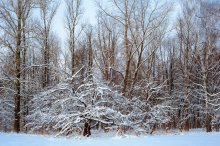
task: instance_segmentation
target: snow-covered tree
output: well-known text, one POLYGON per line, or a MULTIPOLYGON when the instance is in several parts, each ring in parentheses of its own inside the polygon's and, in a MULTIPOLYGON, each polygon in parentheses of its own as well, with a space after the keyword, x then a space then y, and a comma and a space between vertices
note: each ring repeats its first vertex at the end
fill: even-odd
POLYGON ((105 124, 116 125, 120 125, 128 113, 128 102, 126 99, 116 92, 111 90, 109 87, 103 84, 91 82, 89 80, 82 84, 77 87, 73 87, 71 84, 65 83, 61 83, 50 89, 34 96, 30 103, 31 109, 30 114, 28 117, 28 122, 27 126, 34 130, 38 130, 41 128, 54 131, 58 131, 58 135, 66 135, 75 133, 78 131, 82 131, 84 123, 88 120, 92 121, 94 124, 98 122, 105 124))

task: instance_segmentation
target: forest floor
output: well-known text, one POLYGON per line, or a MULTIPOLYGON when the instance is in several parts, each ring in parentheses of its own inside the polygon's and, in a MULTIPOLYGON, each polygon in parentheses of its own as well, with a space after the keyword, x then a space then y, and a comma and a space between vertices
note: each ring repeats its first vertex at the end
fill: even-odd
POLYGON ((137 136, 126 135, 122 137, 120 136, 116 136, 112 133, 93 134, 90 138, 81 137, 67 138, 48 136, 25 134, 4 133, 0 133, 0 146, 220 146, 220 132, 207 133, 200 131, 190 131, 192 132, 182 133, 164 134, 164 133, 137 137, 137 136))

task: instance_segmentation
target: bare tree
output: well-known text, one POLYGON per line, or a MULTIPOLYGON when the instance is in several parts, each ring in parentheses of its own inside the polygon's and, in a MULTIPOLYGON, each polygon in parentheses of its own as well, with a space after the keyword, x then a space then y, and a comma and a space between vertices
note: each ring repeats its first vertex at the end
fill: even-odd
POLYGON ((131 44, 129 44, 129 29, 131 25, 132 14, 134 13, 136 0, 123 0, 125 1, 120 0, 118 1, 112 0, 111 3, 114 6, 115 10, 119 13, 111 14, 113 13, 106 11, 99 3, 99 8, 109 17, 116 20, 121 26, 123 30, 122 37, 123 37, 125 53, 125 64, 124 79, 123 83, 122 92, 124 94, 126 94, 127 88, 129 83, 130 73, 131 60, 132 50, 131 44))
POLYGON ((144 56, 144 52, 147 52, 150 44, 156 44, 156 40, 163 34, 163 32, 157 33, 162 30, 159 29, 164 23, 168 15, 170 8, 165 4, 158 4, 158 2, 146 1, 138 1, 134 0, 118 1, 112 0, 111 3, 114 7, 114 12, 109 12, 105 9, 99 4, 101 11, 108 17, 115 20, 123 29, 121 40, 122 38, 124 43, 123 47, 125 50, 125 56, 124 77, 122 91, 124 95, 128 95, 131 92, 134 85, 137 81, 138 74, 140 69, 142 69, 144 63, 150 60, 154 62, 153 56, 155 56, 156 46, 152 47, 151 52, 148 56, 144 56), (133 75, 132 70, 135 70, 134 74, 133 75), (144 60, 143 57, 147 57, 144 60))
POLYGON ((1 43, 3 43, 4 47, 9 49, 13 53, 14 59, 14 63, 15 63, 13 67, 14 77, 14 88, 15 92, 14 97, 14 119, 13 130, 16 132, 20 132, 21 125, 20 124, 21 115, 20 114, 21 106, 20 108, 21 103, 21 99, 22 91, 21 93, 22 81, 22 77, 24 81, 24 78, 25 74, 22 69, 23 69, 22 64, 25 64, 26 56, 26 26, 26 22, 32 7, 33 3, 33 1, 23 0, 25 1, 19 0, 15 1, 1 1, 0 5, 1 9, 0 7, 0 17, 2 21, 1 28, 9 38, 5 39, 1 38, 1 43), (10 38, 11 42, 6 39, 10 38))
POLYGON ((72 75, 74 74, 75 64, 75 50, 77 39, 78 39, 81 32, 81 29, 77 35, 77 27, 79 23, 79 20, 82 14, 83 14, 82 7, 82 0, 67 0, 65 1, 66 5, 66 10, 67 8, 66 17, 66 27, 69 35, 68 39, 69 47, 71 54, 71 69, 72 75))
POLYGON ((42 35, 43 41, 43 57, 45 68, 44 66, 43 73, 43 82, 42 84, 43 88, 47 87, 49 85, 50 81, 49 65, 50 61, 50 57, 49 52, 50 54, 50 49, 51 49, 49 45, 49 37, 51 32, 51 28, 52 22, 58 8, 59 4, 54 2, 50 0, 40 0, 39 3, 41 15, 42 24, 43 24, 42 28, 43 36, 42 35))
POLYGON ((114 76, 113 70, 118 70, 117 65, 117 59, 116 61, 117 53, 117 46, 119 33, 116 26, 118 26, 117 25, 116 21, 105 17, 105 16, 101 14, 101 11, 100 13, 97 19, 98 19, 97 34, 95 41, 96 47, 94 55, 94 59, 97 66, 101 72, 102 74, 102 78, 106 81, 117 84, 119 83, 116 83, 115 74, 114 76))

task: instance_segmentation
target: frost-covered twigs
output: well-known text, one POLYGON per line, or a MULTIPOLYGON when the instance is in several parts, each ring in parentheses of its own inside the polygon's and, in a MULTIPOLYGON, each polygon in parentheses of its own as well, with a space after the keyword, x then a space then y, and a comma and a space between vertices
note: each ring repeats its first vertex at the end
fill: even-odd
POLYGON ((122 97, 118 97, 121 96, 115 92, 112 91, 106 86, 98 83, 88 82, 74 89, 71 84, 59 84, 53 88, 41 93, 34 96, 30 103, 31 109, 30 114, 28 117, 28 122, 27 126, 34 130, 38 128, 48 128, 52 126, 52 129, 58 130, 60 135, 66 135, 71 134, 79 130, 82 130, 84 121, 88 119, 93 121, 97 121, 106 124, 112 124, 116 122, 120 121, 122 108, 126 108, 122 106, 126 103, 126 99, 122 97))
POLYGON ((127 130, 131 130, 139 132, 149 132, 152 128, 153 125, 167 122, 170 120, 169 113, 171 109, 169 105, 169 101, 163 101, 157 92, 161 87, 154 87, 144 90, 149 90, 150 95, 155 93, 154 99, 144 98, 134 98, 133 100, 129 100, 123 96, 106 85, 98 82, 93 82, 88 79, 88 81, 76 87, 71 84, 67 83, 61 83, 50 89, 36 95, 34 97, 30 102, 30 114, 27 118, 28 123, 26 126, 33 130, 38 130, 43 128, 51 132, 55 132, 59 135, 70 135, 77 134, 77 132, 82 131, 84 123, 89 120, 94 124, 100 123, 109 127, 117 126, 120 127, 127 127, 127 130), (161 100, 160 105, 152 104, 153 100, 161 100), (156 99, 156 94, 159 99, 156 99))

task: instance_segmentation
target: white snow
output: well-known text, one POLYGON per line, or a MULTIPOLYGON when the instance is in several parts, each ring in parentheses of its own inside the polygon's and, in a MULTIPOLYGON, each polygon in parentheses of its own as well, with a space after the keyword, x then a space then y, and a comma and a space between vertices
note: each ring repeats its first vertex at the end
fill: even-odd
POLYGON ((220 132, 207 133, 201 132, 193 132, 189 133, 169 134, 163 135, 141 136, 142 137, 128 136, 122 138, 108 134, 104 136, 98 137, 95 136, 87 138, 82 137, 74 138, 59 138, 48 136, 33 135, 25 134, 4 133, 0 133, 0 146, 220 146, 220 132))

